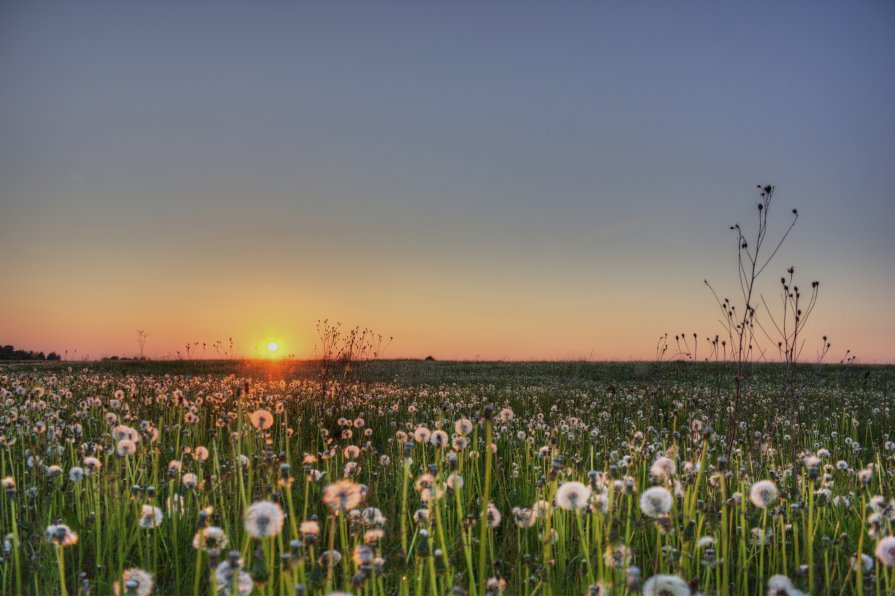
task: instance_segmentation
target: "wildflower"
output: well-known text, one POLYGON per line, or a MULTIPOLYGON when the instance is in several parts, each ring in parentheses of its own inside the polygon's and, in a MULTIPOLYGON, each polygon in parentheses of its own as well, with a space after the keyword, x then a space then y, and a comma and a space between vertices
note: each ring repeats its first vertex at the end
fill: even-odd
POLYGON ((259 501, 250 505, 246 511, 244 519, 245 527, 246 531, 254 538, 263 538, 277 535, 281 532, 284 521, 284 513, 279 505, 270 501, 259 501))
POLYGON ((117 596, 125 594, 129 596, 146 596, 152 593, 154 585, 153 578, 151 574, 144 570, 139 568, 131 568, 124 571, 122 577, 121 585, 116 581, 113 586, 114 592, 117 596))
POLYGON ((122 457, 131 456, 136 450, 136 446, 135 442, 129 439, 120 439, 117 444, 117 454, 122 457))
POLYGON ((207 460, 209 456, 209 452, 207 448, 203 446, 198 446, 193 452, 193 458, 197 461, 201 463, 207 460))
POLYGON ((367 546, 362 544, 356 546, 352 554, 352 559, 355 565, 359 567, 371 564, 374 557, 373 551, 367 546))
POLYGON ((456 421, 454 427, 455 432, 459 435, 463 436, 468 435, 472 432, 473 428, 473 424, 470 420, 465 418, 461 418, 456 421))
POLYGON ((192 544, 196 550, 203 550, 207 552, 213 550, 222 551, 227 547, 229 542, 226 534, 223 529, 215 526, 209 526, 200 529, 195 535, 192 544))
POLYGON ((217 583, 217 587, 219 596, 228 596, 232 594, 239 596, 249 596, 253 590, 254 585, 251 576, 241 569, 242 562, 239 558, 239 553, 235 551, 235 557, 232 552, 227 560, 220 563, 217 567, 215 573, 217 583))
POLYGON ((135 442, 139 442, 141 439, 139 432, 135 429, 125 425, 118 425, 113 430, 112 435, 118 441, 126 439, 135 442))
POLYGON ((596 511, 603 513, 608 513, 610 508, 609 495, 605 492, 600 494, 594 495, 591 500, 596 511))
POLYGON ((429 441, 431 435, 431 431, 427 428, 423 426, 416 428, 413 434, 415 440, 419 443, 425 443, 429 441))
POLYGON ((756 507, 763 508, 767 508, 778 497, 778 490, 776 486, 772 481, 767 480, 763 480, 755 483, 751 486, 749 498, 756 507))
POLYGON ((704 548, 712 546, 715 544, 715 540, 713 536, 704 536, 699 539, 697 544, 698 548, 704 548))
POLYGON ((299 527, 299 531, 303 538, 307 542, 312 542, 316 540, 320 533, 320 524, 315 520, 308 520, 301 523, 299 527))
POLYGON ((493 529, 498 527, 501 523, 502 517, 501 513, 493 503, 489 503, 487 511, 487 522, 489 527, 493 529))
POLYGON ((335 511, 350 510, 358 506, 362 500, 360 486, 348 480, 339 480, 325 487, 323 493, 323 500, 325 504, 335 511))
POLYGON ((873 477, 873 473, 872 464, 858 472, 858 480, 863 484, 869 484, 873 477))
POLYGON ((349 445, 344 449, 344 453, 345 457, 349 459, 353 459, 357 458, 360 454, 360 448, 354 445, 349 445))
POLYGON ((149 504, 144 504, 141 509, 141 513, 139 523, 140 527, 144 529, 152 529, 157 527, 162 523, 163 515, 162 510, 149 504))
POLYGON ((511 511, 514 523, 520 528, 529 528, 535 525, 537 519, 533 511, 528 508, 524 508, 514 507, 511 511))
POLYGON ((505 579, 501 577, 492 577, 487 580, 486 585, 486 589, 488 594, 501 594, 504 592, 507 583, 505 579))
POLYGON ((646 580, 643 586, 643 596, 689 596, 691 592, 686 582, 678 576, 672 575, 655 575, 646 580))
POLYGON ((424 473, 415 481, 415 489, 419 494, 421 500, 427 503, 439 498, 443 495, 443 491, 437 484, 434 477, 428 473, 424 473))
MULTIPOLYGON (((865 573, 871 571, 873 568, 874 563, 873 558, 866 554, 861 554, 860 561, 860 567, 865 573)), ((857 557, 853 556, 850 559, 850 567, 855 571, 857 571, 859 565, 857 557)))
POLYGON ((540 520, 546 519, 550 514, 552 509, 552 505, 548 502, 544 500, 538 500, 532 505, 532 510, 536 518, 540 520))
POLYGON ((621 568, 625 568, 629 566, 633 559, 633 552, 626 544, 617 544, 615 545, 607 545, 604 554, 604 561, 607 566, 612 569, 621 568))
POLYGON ((249 416, 249 419, 253 427, 260 430, 265 430, 271 427, 274 419, 272 414, 267 409, 258 409, 249 416))
POLYGON ((772 596, 802 596, 801 592, 795 588, 792 582, 787 576, 778 574, 769 578, 767 583, 768 593, 772 596))
POLYGON ((561 509, 568 510, 577 510, 585 508, 591 493, 591 488, 579 482, 566 482, 561 485, 557 491, 556 496, 556 503, 561 509))
POLYGON ((424 526, 428 524, 430 513, 429 509, 425 508, 422 508, 415 511, 413 515, 413 521, 419 525, 424 526))
POLYGON ((78 543, 78 535, 66 525, 62 524, 55 524, 47 527, 46 534, 49 541, 59 546, 70 546, 78 543))
MULTIPOLYGON (((673 502, 673 498, 670 492, 666 489, 662 487, 651 487, 642 493, 640 499, 640 507, 642 512, 649 517, 658 517, 659 515, 668 513, 671 509, 673 502)), ((659 578, 665 576, 655 576, 659 578)))
POLYGON ((449 442, 449 438, 446 432, 442 430, 435 430, 432 434, 429 440, 432 445, 436 447, 442 448, 446 446, 449 442))
POLYGON ((198 482, 198 478, 195 474, 191 473, 186 473, 182 476, 181 480, 185 488, 189 489, 193 489, 197 486, 198 482))
POLYGON ((834 506, 839 507, 849 508, 851 504, 850 498, 838 495, 832 498, 832 503, 834 506))
POLYGON ((625 575, 625 584, 628 590, 636 592, 640 591, 641 587, 641 571, 639 567, 635 566, 631 566, 627 568, 625 575))
POLYGON ((886 501, 884 497, 878 495, 872 497, 869 502, 869 505, 873 511, 881 516, 882 518, 890 520, 895 520, 895 500, 886 501))
POLYGON ((318 563, 322 566, 331 566, 335 567, 341 562, 342 558, 342 554, 337 550, 327 550, 322 553, 318 563))
POLYGON ((659 480, 664 480, 675 474, 677 469, 676 464, 672 459, 663 456, 658 458, 652 465, 650 471, 653 477, 659 480))
POLYGON ((449 475, 446 481, 448 488, 452 490, 458 490, 463 487, 464 481, 463 477, 456 473, 452 473, 454 474, 449 475))
POLYGON ((878 541, 875 551, 876 556, 885 567, 895 567, 895 536, 887 536, 878 541))
POLYGON ((379 509, 374 507, 367 507, 362 511, 361 516, 364 523, 368 526, 384 526, 387 520, 379 509))

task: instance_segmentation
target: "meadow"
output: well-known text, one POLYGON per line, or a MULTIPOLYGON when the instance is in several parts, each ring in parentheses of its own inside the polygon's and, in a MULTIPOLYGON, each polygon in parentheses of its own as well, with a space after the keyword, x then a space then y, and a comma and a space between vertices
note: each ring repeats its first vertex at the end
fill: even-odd
POLYGON ((322 382, 313 362, 155 362, 8 364, 0 368, 0 472, 1 592, 5 594, 343 594, 539 594, 895 594, 893 367, 799 366, 784 385, 781 365, 751 365, 742 384, 743 398, 732 413, 732 365, 721 363, 461 363, 385 361, 366 363, 349 375, 322 382))

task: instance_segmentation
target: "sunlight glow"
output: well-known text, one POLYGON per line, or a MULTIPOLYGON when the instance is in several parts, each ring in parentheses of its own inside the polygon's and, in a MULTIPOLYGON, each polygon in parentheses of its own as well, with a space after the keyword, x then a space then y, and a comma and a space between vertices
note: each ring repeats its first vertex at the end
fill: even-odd
POLYGON ((278 344, 275 342, 269 342, 267 346, 268 351, 272 353, 277 351, 278 349, 278 344))

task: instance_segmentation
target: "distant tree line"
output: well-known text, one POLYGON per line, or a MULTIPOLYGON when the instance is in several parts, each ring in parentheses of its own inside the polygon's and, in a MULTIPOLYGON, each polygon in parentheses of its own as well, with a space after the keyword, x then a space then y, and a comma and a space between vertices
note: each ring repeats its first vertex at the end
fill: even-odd
POLYGON ((41 360, 56 361, 61 360, 61 356, 53 351, 46 355, 43 351, 37 351, 39 352, 17 349, 11 345, 0 346, 0 361, 25 360, 41 360))

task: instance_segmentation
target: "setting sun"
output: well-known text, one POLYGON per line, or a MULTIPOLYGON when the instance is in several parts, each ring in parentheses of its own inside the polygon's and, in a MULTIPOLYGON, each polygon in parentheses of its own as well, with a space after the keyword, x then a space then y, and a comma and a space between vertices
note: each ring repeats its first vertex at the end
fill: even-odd
POLYGON ((275 342, 269 342, 267 346, 268 351, 272 353, 277 351, 278 349, 278 344, 275 342))

